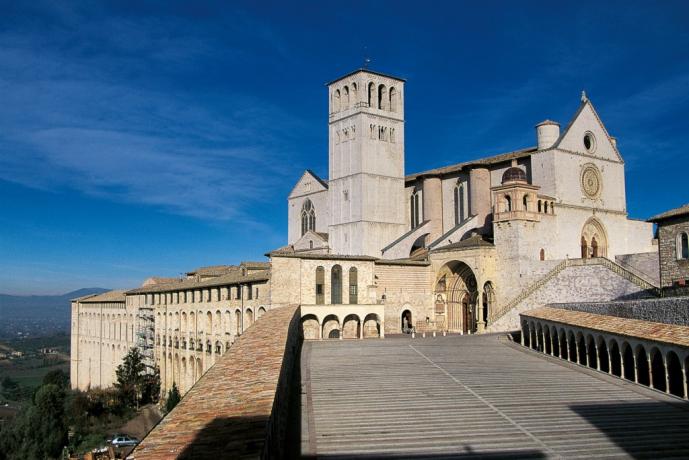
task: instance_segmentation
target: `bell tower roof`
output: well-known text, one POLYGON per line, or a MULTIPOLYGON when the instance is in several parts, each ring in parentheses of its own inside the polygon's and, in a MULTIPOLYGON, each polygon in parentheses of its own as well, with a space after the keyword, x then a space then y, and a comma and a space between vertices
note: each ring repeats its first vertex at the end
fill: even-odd
POLYGON ((329 86, 339 81, 350 77, 358 73, 366 73, 398 81, 402 82, 406 82, 406 79, 394 76, 366 68, 359 68, 340 77, 325 84, 325 86, 329 86))

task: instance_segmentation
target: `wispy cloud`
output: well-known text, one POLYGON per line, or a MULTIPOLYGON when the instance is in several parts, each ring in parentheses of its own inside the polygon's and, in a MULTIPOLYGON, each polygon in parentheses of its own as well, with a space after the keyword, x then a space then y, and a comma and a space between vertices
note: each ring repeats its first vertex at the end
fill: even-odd
MULTIPOLYGON (((223 49, 221 59, 237 59, 242 50, 212 43, 213 37, 175 21, 106 19, 88 22, 72 11, 62 15, 64 25, 42 35, 29 31, 8 30, 0 35, 0 92, 4 95, 0 110, 0 178, 43 189, 71 189, 112 200, 150 205, 174 213, 207 219, 250 219, 245 212, 247 205, 270 195, 265 176, 284 180, 284 166, 288 161, 292 140, 305 125, 279 107, 239 89, 210 93, 215 108, 194 99, 195 92, 176 87, 156 88, 154 79, 141 78, 141 73, 152 72, 164 75, 159 84, 165 85, 164 71, 187 73, 214 50, 223 49), (77 30, 69 29, 70 22, 88 24, 77 30)), ((263 41, 274 39, 263 27, 247 38, 263 41)), ((243 33, 252 33, 246 23, 239 23, 243 33)))

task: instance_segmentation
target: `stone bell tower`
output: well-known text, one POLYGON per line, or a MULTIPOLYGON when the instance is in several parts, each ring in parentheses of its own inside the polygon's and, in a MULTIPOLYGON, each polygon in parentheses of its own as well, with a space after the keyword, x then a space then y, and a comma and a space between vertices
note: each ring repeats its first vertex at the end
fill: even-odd
POLYGON ((365 255, 381 258, 381 249, 405 232, 404 189, 404 80, 365 69, 359 69, 328 84, 329 100, 329 193, 330 208, 329 243, 333 253, 344 255, 365 255))

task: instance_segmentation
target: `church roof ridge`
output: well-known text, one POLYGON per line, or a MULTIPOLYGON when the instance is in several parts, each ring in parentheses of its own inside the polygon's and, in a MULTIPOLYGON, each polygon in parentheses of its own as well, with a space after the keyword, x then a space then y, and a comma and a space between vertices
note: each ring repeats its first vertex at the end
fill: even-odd
POLYGON ((656 215, 652 217, 647 220, 649 222, 657 222, 668 219, 673 217, 677 217, 687 215, 689 215, 689 202, 679 207, 671 209, 662 213, 656 215))
POLYGON ((537 151, 537 147, 528 147, 525 148, 478 159, 459 163, 411 174, 405 176, 405 181, 411 181, 423 176, 434 175, 441 175, 459 171, 464 168, 470 166, 481 166, 490 165, 520 158, 526 157, 537 151))
POLYGON ((408 81, 404 78, 398 77, 366 68, 360 67, 340 77, 326 83, 325 86, 329 86, 334 83, 349 77, 357 73, 364 72, 392 79, 403 82, 408 81))

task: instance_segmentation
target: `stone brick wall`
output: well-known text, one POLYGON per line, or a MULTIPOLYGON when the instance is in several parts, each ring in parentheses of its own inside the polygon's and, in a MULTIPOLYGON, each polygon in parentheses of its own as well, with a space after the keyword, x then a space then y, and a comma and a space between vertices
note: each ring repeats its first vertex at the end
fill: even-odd
POLYGON ((689 233, 689 217, 685 216, 665 221, 659 224, 659 247, 660 259, 661 287, 672 286, 675 281, 689 279, 689 260, 678 260, 677 253, 676 241, 678 233, 683 232, 689 233))
POLYGON ((568 303, 592 301, 599 302, 617 299, 627 299, 648 297, 652 296, 636 285, 601 265, 586 265, 566 268, 542 287, 488 327, 488 331, 495 332, 519 329, 519 314, 523 312, 549 304, 564 301, 568 303))
POLYGON ((654 299, 641 299, 629 301, 612 301, 601 303, 590 302, 572 303, 559 303, 549 304, 550 307, 625 318, 642 320, 661 323, 689 326, 689 297, 669 297, 654 299))
POLYGON ((659 253, 654 251, 654 252, 631 254, 615 255, 615 261, 619 264, 639 275, 651 281, 657 286, 660 284, 659 261, 659 253))
POLYGON ((135 460, 156 459, 281 458, 285 457, 287 429, 290 425, 289 390, 295 387, 292 381, 299 353, 299 311, 295 305, 269 310, 261 320, 245 332, 235 343, 191 389, 174 410, 167 415, 144 439, 131 455, 135 460))

